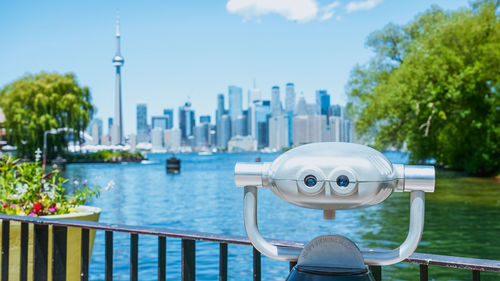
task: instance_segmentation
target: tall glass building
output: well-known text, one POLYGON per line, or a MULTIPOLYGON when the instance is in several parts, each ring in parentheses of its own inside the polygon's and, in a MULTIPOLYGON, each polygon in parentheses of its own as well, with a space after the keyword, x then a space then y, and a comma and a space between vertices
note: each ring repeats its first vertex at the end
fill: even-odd
POLYGON ((257 140, 259 148, 268 147, 268 133, 269 135, 268 126, 268 121, 271 114, 271 102, 268 100, 264 100, 255 104, 255 113, 253 117, 255 120, 256 127, 255 138, 257 140))
POLYGON ((287 113, 293 113, 295 106, 296 95, 294 85, 293 83, 287 83, 286 85, 285 104, 285 109, 287 113))
POLYGON ((273 86, 271 90, 271 110, 272 116, 280 116, 282 112, 280 96, 280 90, 278 86, 273 86))
POLYGON ((138 143, 143 142, 148 142, 149 140, 148 128, 147 119, 147 104, 145 103, 137 103, 136 110, 136 114, 137 136, 137 141, 138 143))
POLYGON ((326 90, 317 90, 316 93, 316 114, 321 115, 328 115, 328 110, 330 106, 330 96, 327 92, 326 90))
POLYGON ((179 110, 179 128, 181 131, 181 142, 185 144, 188 143, 188 139, 189 137, 194 135, 195 119, 195 113, 193 109, 191 107, 191 103, 186 101, 185 105, 180 107, 179 110))
POLYGON ((164 109, 163 111, 163 115, 168 117, 167 126, 166 130, 167 129, 171 129, 173 128, 174 120, 174 109, 164 109))

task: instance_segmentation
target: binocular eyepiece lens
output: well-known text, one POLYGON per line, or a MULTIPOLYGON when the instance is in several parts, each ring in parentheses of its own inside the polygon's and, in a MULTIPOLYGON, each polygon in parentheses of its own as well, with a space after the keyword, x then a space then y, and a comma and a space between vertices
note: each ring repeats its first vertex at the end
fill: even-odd
POLYGON ((337 185, 343 187, 347 187, 349 184, 349 178, 347 177, 348 176, 342 175, 338 177, 336 181, 337 185))
POLYGON ((317 183, 317 179, 316 177, 312 175, 309 175, 304 178, 304 182, 307 187, 314 187, 317 183))

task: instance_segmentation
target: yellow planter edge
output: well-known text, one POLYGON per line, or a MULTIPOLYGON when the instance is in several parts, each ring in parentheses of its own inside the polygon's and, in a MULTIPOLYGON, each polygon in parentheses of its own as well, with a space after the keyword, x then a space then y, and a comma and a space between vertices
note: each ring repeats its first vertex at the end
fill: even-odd
MULTIPOLYGON (((81 247, 81 228, 68 227, 67 236, 67 261, 66 276, 68 281, 76 280, 80 280, 80 267, 81 263, 80 259, 81 247)), ((20 259, 20 222, 12 222, 10 223, 9 240, 9 281, 19 281, 20 259)), ((60 215, 43 216, 42 218, 76 220, 98 222, 101 211, 101 208, 90 206, 80 206, 75 209, 75 213, 60 215)), ((33 280, 33 224, 29 224, 29 231, 28 254, 28 281, 33 280)), ((48 253, 48 266, 47 271, 48 273, 47 280, 51 280, 52 274, 52 226, 49 226, 48 253)), ((89 257, 91 257, 95 236, 95 230, 89 230, 89 257)), ((2 228, 0 223, 0 235, 2 228)), ((0 249, 1 247, 1 238, 0 240, 0 249)), ((1 267, 0 272, 1 275, 1 267)))

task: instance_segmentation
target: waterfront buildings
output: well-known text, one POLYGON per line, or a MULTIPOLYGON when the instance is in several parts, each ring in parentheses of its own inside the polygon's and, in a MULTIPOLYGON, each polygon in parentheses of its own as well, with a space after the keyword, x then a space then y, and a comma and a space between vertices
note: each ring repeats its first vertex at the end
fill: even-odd
POLYGON ((282 115, 278 116, 274 116, 269 119, 269 123, 268 127, 269 131, 268 136, 269 134, 269 143, 268 147, 272 150, 279 151, 286 147, 289 147, 289 140, 288 123, 289 117, 286 115, 282 115))
POLYGON ((163 135, 164 129, 163 129, 159 127, 155 127, 157 128, 153 128, 151 132, 151 136, 152 152, 163 152, 164 150, 163 145, 164 137, 163 135))
POLYGON ((91 132, 90 134, 92 138, 92 144, 97 145, 101 144, 101 138, 103 134, 103 130, 102 119, 98 118, 96 118, 91 122, 90 129, 91 127, 91 132))
POLYGON ((168 126, 170 120, 168 116, 152 116, 151 125, 151 129, 160 128, 163 130, 169 129, 172 128, 168 126))
POLYGON ((262 100, 261 90, 256 88, 254 84, 254 88, 249 90, 248 93, 248 100, 247 121, 247 135, 249 135, 255 138, 256 140, 256 136, 257 126, 255 116, 256 105, 260 103, 262 100))
POLYGON ((181 144, 181 134, 180 130, 176 128, 177 129, 168 129, 164 131, 164 141, 165 149, 170 152, 177 152, 180 150, 181 144))
POLYGON ((257 141, 258 148, 263 148, 268 146, 268 120, 271 116, 271 102, 268 100, 264 100, 255 103, 255 113, 253 117, 255 119, 254 123, 256 124, 255 133, 254 137, 257 141))
POLYGON ((108 119, 108 135, 111 135, 113 123, 113 119, 114 118, 110 117, 108 119))
POLYGON ((326 90, 317 90, 316 93, 316 114, 321 115, 326 115, 328 114, 328 110, 330 106, 330 96, 327 92, 326 90))
POLYGON ((292 83, 287 83, 286 85, 285 104, 285 109, 287 113, 293 113, 295 106, 296 93, 295 92, 295 85, 292 83))
POLYGON ((115 115, 113 127, 111 137, 112 135, 112 144, 122 144, 124 143, 122 111, 122 101, 121 78, 121 68, 124 63, 124 59, 120 51, 120 29, 119 20, 117 17, 116 30, 116 51, 115 55, 112 60, 113 64, 116 69, 116 83, 115 106, 115 115))
POLYGON ((223 132, 224 128, 222 124, 222 116, 226 114, 224 99, 224 94, 220 93, 217 96, 217 107, 215 116, 216 126, 216 146, 219 148, 225 148, 227 143, 224 137, 226 134, 230 134, 230 132, 223 132))
POLYGON ((187 101, 184 105, 184 106, 179 107, 179 128, 181 132, 181 143, 186 144, 184 145, 189 145, 189 138, 192 137, 194 138, 193 133, 194 135, 195 119, 195 113, 193 109, 191 107, 191 102, 187 101))
POLYGON ((171 129, 173 128, 174 120, 174 109, 170 109, 164 109, 163 112, 163 116, 167 117, 168 119, 166 129, 171 129))
MULTIPOLYGON (((233 121, 237 120, 237 118, 241 116, 243 112, 242 107, 242 88, 232 85, 228 87, 228 91, 229 111, 229 115, 231 119, 231 121, 233 121)), ((241 128, 237 128, 237 122, 231 122, 231 136, 235 136, 238 130, 241 130, 241 128)))
POLYGON ((137 143, 146 142, 150 141, 149 140, 149 130, 147 122, 147 104, 143 102, 139 102, 136 106, 136 116, 137 138, 137 143))
POLYGON ((282 109, 280 97, 280 90, 279 86, 273 86, 271 90, 271 110, 272 116, 278 116, 282 114, 282 109))
POLYGON ((231 119, 229 115, 228 114, 224 114, 221 118, 220 124, 220 130, 216 132, 220 132, 220 136, 222 143, 221 149, 222 148, 227 148, 228 141, 231 139, 231 119))
MULTIPOLYGON (((174 129, 173 122, 174 109, 163 109, 163 115, 153 115, 149 126, 147 122, 147 103, 137 103, 137 135, 134 142, 131 134, 128 139, 129 144, 150 142, 149 146, 154 151, 196 151, 214 149, 234 151, 262 149, 277 151, 309 143, 334 141, 351 142, 356 140, 352 121, 344 115, 341 105, 330 105, 330 96, 326 90, 319 90, 315 92, 315 102, 308 103, 303 93, 297 99, 294 83, 285 84, 284 109, 282 105, 279 86, 273 86, 268 93, 271 99, 263 99, 263 94, 260 89, 254 88, 248 90, 248 95, 244 108, 242 101, 242 88, 234 85, 228 86, 227 98, 229 106, 225 105, 226 94, 219 93, 216 100, 217 108, 213 119, 211 115, 201 115, 196 121, 194 109, 189 101, 178 108, 178 127, 174 129)), ((93 124, 89 130, 91 134, 100 135, 95 139, 100 140, 102 144, 110 144, 93 124)), ((144 145, 137 145, 138 149, 149 149, 144 145)))
POLYGON ((253 137, 249 136, 234 136, 236 137, 232 137, 228 143, 228 152, 232 152, 251 151, 255 151, 257 148, 257 143, 255 139, 253 137))

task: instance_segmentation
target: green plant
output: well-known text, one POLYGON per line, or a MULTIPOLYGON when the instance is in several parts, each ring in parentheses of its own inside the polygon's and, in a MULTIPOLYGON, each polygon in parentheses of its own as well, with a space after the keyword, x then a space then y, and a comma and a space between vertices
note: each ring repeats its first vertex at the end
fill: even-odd
POLYGON ((84 204, 87 200, 99 195, 100 189, 98 186, 90 187, 84 182, 81 187, 75 190, 72 197, 65 196, 65 189, 63 186, 68 180, 59 175, 59 170, 55 169, 47 173, 44 173, 39 162, 29 163, 19 163, 19 160, 8 156, 3 156, 0 160, 0 201, 1 203, 0 212, 10 214, 18 215, 39 216, 71 213, 75 207, 84 204))

